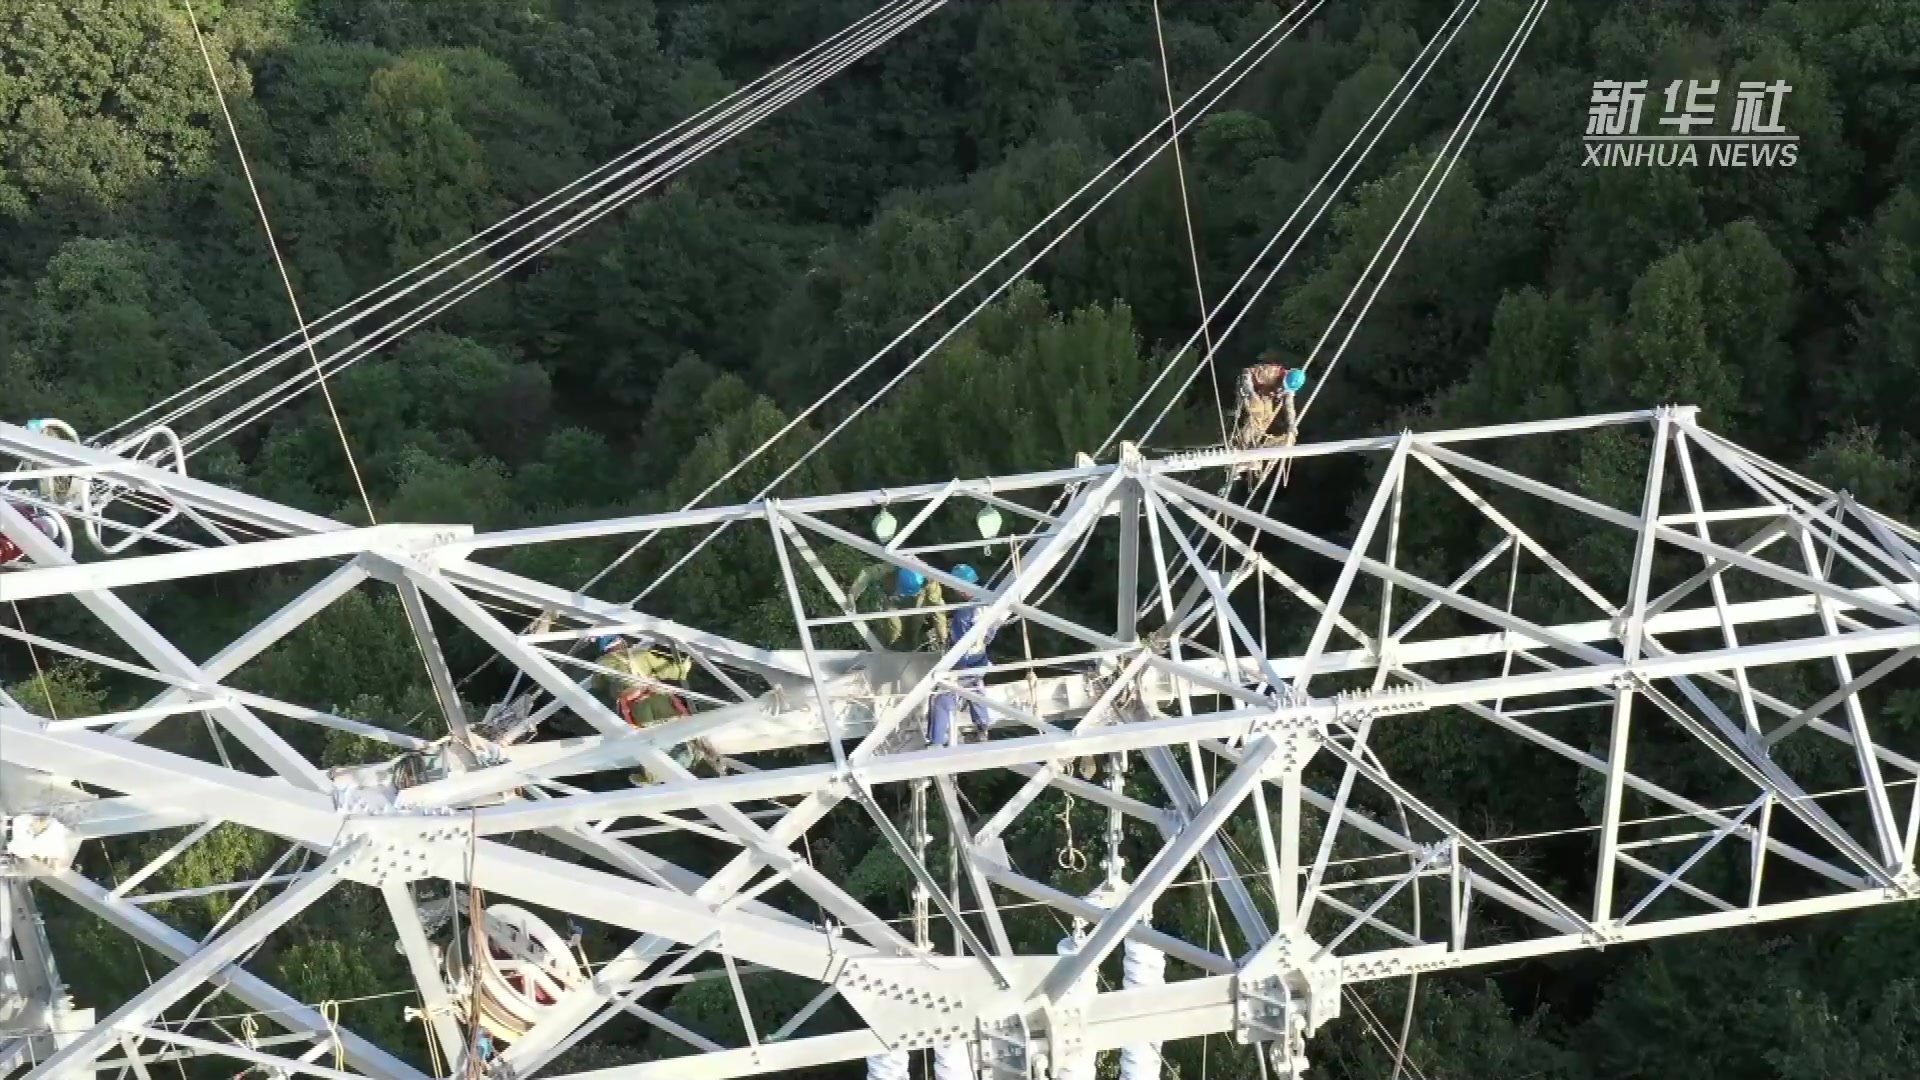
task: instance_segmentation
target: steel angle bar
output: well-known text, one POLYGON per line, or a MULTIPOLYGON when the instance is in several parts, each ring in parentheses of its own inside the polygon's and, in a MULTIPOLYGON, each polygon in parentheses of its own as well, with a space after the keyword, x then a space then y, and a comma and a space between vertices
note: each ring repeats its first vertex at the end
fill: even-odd
MULTIPOLYGON (((883 551, 862 539, 812 517, 783 508, 783 515, 794 523, 894 565, 910 568, 956 593, 986 601, 970 631, 949 646, 929 672, 877 719, 874 727, 850 757, 855 763, 867 760, 912 711, 921 707, 931 693, 935 682, 981 643, 1066 555, 1074 540, 1097 523, 1100 512, 1124 475, 1117 471, 1082 489, 1060 514, 1059 523, 1036 544, 1036 549, 1019 572, 1011 576, 995 594, 979 589, 919 560, 883 551)), ((1097 644, 1112 644, 1104 635, 1090 635, 1104 638, 1097 644)))
MULTIPOLYGON (((1222 528, 1209 516, 1192 512, 1184 503, 1179 503, 1182 511, 1224 546, 1232 549, 1247 561, 1252 570, 1271 579, 1280 587, 1317 614, 1326 611, 1325 604, 1318 596, 1280 569, 1250 545, 1228 530, 1222 528)), ((1361 649, 1371 650, 1376 648, 1376 639, 1341 615, 1336 615, 1336 626, 1355 641, 1361 649)), ((1183 624, 1194 616, 1190 614, 1180 618, 1183 624)), ((1199 594, 1195 594, 1197 609, 1206 605, 1197 603, 1199 594)))
MULTIPOLYGON (((1090 923, 1097 922, 1108 914, 1110 909, 1020 874, 1008 867, 983 861, 986 875, 996 884, 1010 892, 1090 923)), ((1232 959, 1150 927, 1143 920, 1128 931, 1127 939, 1155 949, 1205 972, 1216 974, 1230 974, 1234 969, 1232 959)))
POLYGON ((410 581, 401 578, 396 583, 409 626, 424 664, 437 700, 452 735, 464 745, 470 742, 468 719, 454 677, 448 667, 429 613, 417 587, 410 581))
POLYGON ((1428 454, 1415 450, 1414 457, 1421 465, 1503 531, 1508 538, 1519 543, 1596 608, 1612 615, 1618 614, 1619 608, 1583 578, 1574 572, 1510 518, 1496 508, 1480 493, 1475 491, 1428 454))
MULTIPOLYGON (((1855 690, 1846 694, 1844 708, 1872 820, 1885 862, 1889 865, 1898 865, 1906 845, 1894 815, 1865 712, 1855 690)), ((1824 577, 1807 532, 1803 530, 1800 535, 1800 545, 1809 575, 1824 577)), ((1836 680, 1844 687, 1855 682, 1849 657, 1838 653, 1832 660, 1836 680)), ((1823 628, 1829 634, 1838 633, 1838 624, 1829 604, 1822 602, 1818 606, 1823 628)))
MULTIPOLYGON (((796 632, 800 637, 821 722, 826 733, 828 745, 837 767, 844 777, 849 767, 843 745, 844 735, 836 722, 837 711, 825 681, 825 675, 816 658, 811 626, 806 617, 804 599, 795 579, 786 547, 793 528, 770 506, 765 514, 785 589, 789 596, 796 632)), ((862 637, 878 649, 878 640, 864 624, 857 624, 862 637)), ((834 595, 843 608, 852 608, 835 586, 834 595)), ((831 581, 821 567, 822 576, 831 581)))
MULTIPOLYGON (((1683 880, 1675 879, 1670 883, 1672 888, 1694 898, 1719 911, 1728 912, 1736 910, 1735 905, 1683 880)), ((1668 876, 1655 867, 1632 855, 1623 852, 1618 855, 1618 861, 1623 865, 1659 882, 1666 880, 1668 876)))
MULTIPOLYGON (((1786 484, 1791 484, 1823 497, 1835 497, 1835 492, 1777 463, 1760 456, 1719 434, 1698 426, 1697 420, 1687 420, 1686 425, 1689 432, 1719 447, 1752 467, 1786 484)), ((1885 526, 1912 543, 1920 544, 1920 530, 1874 511, 1867 510, 1885 526)))
POLYGON ((1716 829, 1706 841, 1669 873, 1658 875, 1655 887, 1619 920, 1620 924, 1630 923, 1656 901, 1667 889, 1676 885, 1685 886, 1684 877, 1724 839, 1740 829, 1750 817, 1768 802, 1772 795, 1764 793, 1744 807, 1738 816, 1716 829))
MULTIPOLYGON (((222 681, 369 578, 366 570, 357 560, 340 566, 201 665, 201 671, 209 680, 222 681)), ((123 738, 138 738, 153 726, 153 721, 139 721, 118 726, 110 733, 123 738)), ((159 706, 177 702, 185 697, 185 691, 175 689, 163 693, 149 702, 149 706, 159 706)))
MULTIPOLYGON (((1830 492, 1816 485, 1807 485, 1825 496, 1817 510, 1811 502, 1766 473, 1770 471, 1785 472, 1771 463, 1759 464, 1750 454, 1711 432, 1699 430, 1701 446, 1729 471, 1747 481, 1756 491, 1800 512, 1804 516, 1800 523, 1803 527, 1814 521, 1821 522, 1882 562, 1893 573, 1911 578, 1913 568, 1892 549, 1861 536, 1844 522, 1827 516, 1828 509, 1851 502, 1843 493, 1830 492)), ((1913 534, 1898 523, 1862 508, 1862 521, 1878 518, 1883 526, 1913 534)), ((1864 566, 1858 558, 1847 552, 1836 543, 1835 547, 1855 565, 1884 584, 1890 584, 1887 580, 1864 566)), ((1907 602, 1913 603, 1916 598, 1910 595, 1907 602)))
MULTIPOLYGON (((917 502, 943 493, 991 501, 1008 493, 1077 485, 1089 481, 1103 481, 1120 469, 1118 465, 1096 465, 1087 467, 971 480, 947 481, 890 489, 776 500, 786 514, 812 516, 839 511, 875 508, 894 502, 917 502)), ((601 538, 681 528, 703 528, 762 517, 770 499, 743 504, 483 533, 449 546, 447 550, 455 554, 564 541, 601 538)), ((995 504, 1038 520, 1045 520, 1029 508, 1012 506, 1002 499, 995 504)))
POLYGON ((469 526, 425 525, 383 525, 364 528, 88 563, 46 564, 0 576, 0 601, 13 601, 158 583, 347 556, 386 549, 424 550, 471 531, 469 526))
MULTIPOLYGON (((1351 453, 1391 451, 1400 435, 1356 438, 1241 451, 1205 450, 1178 454, 1144 466, 1156 476, 1167 477, 1228 466, 1256 464, 1351 453)), ((1456 429, 1422 435, 1421 441, 1435 445, 1495 440, 1550 433, 1579 431, 1651 422, 1657 413, 1653 409, 1581 417, 1456 429)), ((1690 414, 1695 407, 1679 405, 1678 410, 1690 414)))
POLYGON ((1205 805, 1187 821, 1186 827, 1160 849, 1139 874, 1115 907, 1108 911, 1074 953, 1058 960, 1035 992, 1035 997, 1056 1003, 1090 971, 1099 965, 1145 916, 1148 909, 1201 850, 1263 777, 1279 746, 1271 737, 1263 736, 1249 744, 1239 768, 1213 792, 1205 805))
POLYGON ((1456 841, 1462 849, 1480 859, 1537 903, 1554 914, 1562 927, 1576 929, 1599 937, 1598 929, 1549 891, 1520 872, 1417 798, 1391 778, 1339 744, 1335 738, 1322 734, 1318 740, 1328 752, 1357 769, 1366 778, 1427 822, 1431 826, 1456 841))
MULTIPOLYGON (((1604 926, 1612 920, 1612 893, 1617 855, 1634 692, 1630 683, 1616 690, 1610 730, 1595 892, 1593 923, 1604 926)), ((1630 572, 1629 595, 1620 632, 1623 662, 1631 664, 1640 658, 1644 634, 1645 605, 1651 575, 1655 522, 1659 513, 1665 459, 1672 426, 1664 412, 1657 418, 1651 457, 1645 479, 1638 533, 1630 572)))
POLYGON ((1014 950, 993 896, 988 878, 973 850, 966 818, 960 802, 957 784, 952 777, 937 777, 934 781, 950 830, 952 843, 992 942, 994 955, 1004 957, 1013 955, 1014 950))
MULTIPOLYGON (((1357 576, 1381 517, 1400 482, 1412 439, 1404 434, 1395 445, 1373 497, 1358 528, 1352 545, 1344 560, 1334 586, 1328 595, 1325 607, 1303 654, 1304 669, 1295 676, 1292 689, 1296 695, 1305 695, 1311 676, 1311 666, 1325 647, 1332 631, 1334 614, 1343 608, 1348 593, 1357 576)), ((1393 570, 1383 564, 1382 569, 1393 570)))
MULTIPOLYGON (((1905 901, 1904 893, 1874 888, 1866 891, 1667 918, 1616 926, 1608 936, 1608 945, 1649 941, 1691 933, 1758 925, 1782 920, 1849 911, 1905 901)), ((1381 950, 1367 954, 1367 967, 1349 966, 1346 977, 1351 982, 1404 975, 1415 964, 1421 972, 1503 964, 1592 947, 1590 937, 1580 932, 1561 935, 1471 947, 1436 956, 1432 947, 1381 950)))
POLYGON ((161 1028, 142 1026, 129 1030, 131 1035, 196 1051, 196 1056, 226 1057, 249 1062, 268 1071, 319 1077, 325 1080, 363 1080, 356 1074, 314 1064, 304 1058, 289 1058, 266 1054, 242 1045, 216 1042, 161 1028))
POLYGON ((1888 529, 1879 516, 1853 499, 1851 495, 1844 492, 1839 495, 1839 505, 1847 513, 1857 518, 1865 525, 1873 539, 1885 549, 1905 571, 1908 579, 1916 587, 1916 595, 1920 595, 1920 550, 1888 529))
POLYGON ((1773 794, 1786 809, 1862 869, 1883 887, 1898 888, 1891 872, 1815 805, 1810 803, 1796 785, 1769 760, 1757 757, 1753 750, 1739 742, 1730 743, 1713 737, 1711 730, 1678 706, 1652 685, 1642 681, 1639 691, 1677 723, 1732 766, 1760 791, 1773 794))
POLYGON ((1198 582, 1203 585, 1211 599, 1213 610, 1224 618, 1233 635, 1239 639, 1269 685, 1277 689, 1285 682, 1271 664, 1262 645, 1232 605, 1216 576, 1190 543, 1150 484, 1142 484, 1142 497, 1149 511, 1159 517, 1167 526, 1170 534, 1183 555, 1194 569, 1198 582))
MULTIPOLYGON (((206 674, 121 600, 109 592, 85 591, 72 596, 153 667, 168 674, 198 683, 207 683, 206 674)), ((314 790, 327 790, 330 782, 316 768, 242 705, 217 705, 212 710, 232 733, 268 766, 295 783, 314 790)), ((40 566, 72 566, 73 560, 13 508, 0 499, 0 529, 40 566)))
MULTIPOLYGON (((1694 532, 1701 540, 1710 540, 1711 536, 1692 459, 1692 450, 1684 431, 1676 431, 1673 442, 1689 507, 1695 514, 1694 532)), ((1729 648, 1738 647, 1739 641, 1728 610, 1728 601, 1724 582, 1718 574, 1709 581, 1710 594, 1720 624, 1722 644, 1729 648)), ((1759 737, 1760 723, 1745 668, 1736 667, 1733 672, 1744 719, 1750 736, 1759 737)), ((1711 568, 1711 560, 1703 559, 1707 568, 1711 568)))
MULTIPOLYGON (((438 575, 409 566, 404 573, 427 595, 474 631, 541 686, 605 734, 626 737, 630 729, 609 708, 564 675, 537 651, 520 642, 517 636, 438 575)), ((794 884, 880 947, 908 951, 911 945, 843 890, 810 867, 795 866, 794 884)), ((786 864, 795 858, 785 845, 776 845, 760 826, 739 811, 735 805, 723 802, 701 808, 714 823, 735 836, 759 858, 771 864, 786 864)), ((637 747, 641 760, 649 770, 686 783, 693 775, 655 747, 643 743, 637 747)))
MULTIPOLYGON (((1513 718, 1504 711, 1498 711, 1478 703, 1457 703, 1459 707, 1505 730, 1594 772, 1606 773, 1606 765, 1602 760, 1513 718)), ((1724 815, 1628 771, 1623 782, 1640 794, 1715 826, 1722 826, 1729 820, 1724 815)), ((1850 888, 1868 887, 1866 878, 1844 870, 1775 838, 1766 839, 1766 848, 1820 875, 1850 888)), ((1401 674, 1415 681, 1424 681, 1422 676, 1402 670, 1401 674)))
MULTIPOLYGON (((1509 533, 1460 574, 1447 584, 1446 589, 1457 592, 1467 587, 1490 565, 1514 546, 1513 536, 1509 533)), ((1407 636, 1442 607, 1440 600, 1429 600, 1386 638, 1396 653, 1407 636)), ((1391 583, 1382 583, 1390 589, 1391 583)))
POLYGON ((905 864, 911 875, 948 920, 998 987, 1003 990, 1010 989, 1012 985, 1006 974, 994 960, 994 953, 977 935, 961 913, 879 805, 870 790, 863 786, 856 786, 855 795, 897 856, 905 864))
MULTIPOLYGON (((854 603, 833 577, 801 533, 770 509, 768 519, 776 534, 776 539, 792 545, 802 558, 833 602, 845 616, 852 618, 856 616, 854 603)), ((803 599, 789 567, 785 567, 786 556, 783 548, 779 553, 789 584, 789 590, 796 605, 796 618, 805 624, 803 599)), ((867 648, 878 651, 884 648, 865 621, 854 621, 852 625, 867 648)), ((818 679, 821 669, 816 660, 809 655, 809 667, 818 679)), ((927 513, 942 500, 929 501, 927 513)), ((908 529, 915 528, 920 518, 908 523, 908 529)), ((900 540, 902 535, 896 534, 894 541, 900 540)))
POLYGON ((230 932, 198 949, 108 1017, 66 1045, 28 1075, 28 1080, 47 1080, 81 1070, 107 1049, 122 1031, 143 1026, 196 987, 211 979, 240 955, 318 901, 342 881, 337 872, 356 856, 358 844, 350 843, 335 849, 328 859, 235 926, 230 932))
POLYGON ((122 718, 151 719, 191 712, 212 712, 222 708, 242 706, 355 734, 361 737, 409 749, 430 745, 424 740, 397 734, 365 723, 259 695, 143 667, 88 650, 0 625, 0 637, 68 656, 108 669, 173 686, 179 693, 196 695, 189 700, 93 717, 74 717, 48 723, 45 730, 53 732, 117 725, 122 718))
POLYGON ((1436 849, 1420 857, 1412 868, 1399 876, 1364 908, 1354 914, 1349 925, 1320 947, 1313 956, 1312 962, 1317 962, 1333 955, 1338 947, 1364 926, 1370 924, 1383 925, 1377 919, 1379 911, 1408 885, 1425 875, 1427 869, 1440 859, 1443 851, 1436 849))
POLYGON ((394 924, 398 940, 420 993, 430 1031, 447 1061, 459 1061, 465 1050, 463 1038, 451 1015, 452 1003, 409 884, 395 881, 382 884, 381 890, 394 924))
MULTIPOLYGON (((1920 623, 1920 613, 1908 608, 1878 603, 1862 595, 1859 590, 1846 589, 1710 541, 1704 541, 1657 522, 1648 522, 1647 527, 1662 543, 1707 556, 1798 590, 1848 603, 1900 624, 1920 623)), ((1445 463, 1584 513, 1621 528, 1639 531, 1642 519, 1590 500, 1440 447, 1423 443, 1422 450, 1445 463)))
MULTIPOLYGON (((1496 626, 1550 647, 1596 664, 1612 663, 1616 658, 1530 621, 1516 618, 1502 611, 1365 556, 1357 556, 1357 566, 1378 578, 1442 603, 1496 626)), ((1237 505, 1174 480, 1163 478, 1158 483, 1171 486, 1185 500, 1214 510, 1302 548, 1336 561, 1345 560, 1350 553, 1348 549, 1286 524, 1254 514, 1237 505)))
POLYGON ((726 664, 774 681, 789 682, 804 679, 809 673, 770 650, 757 648, 660 618, 645 615, 627 606, 610 603, 474 563, 468 562, 440 566, 439 574, 460 588, 546 610, 594 625, 615 625, 634 628, 648 637, 673 642, 690 653, 703 654, 715 663, 726 664))
MULTIPOLYGON (((1199 854, 1213 877, 1212 886, 1219 888, 1231 914, 1248 943, 1266 942, 1274 935, 1217 833, 1206 841, 1199 854)), ((1174 842, 1206 808, 1203 797, 1181 772, 1170 750, 1164 746, 1144 749, 1141 754, 1174 805, 1175 827, 1162 830, 1165 844, 1174 842)))

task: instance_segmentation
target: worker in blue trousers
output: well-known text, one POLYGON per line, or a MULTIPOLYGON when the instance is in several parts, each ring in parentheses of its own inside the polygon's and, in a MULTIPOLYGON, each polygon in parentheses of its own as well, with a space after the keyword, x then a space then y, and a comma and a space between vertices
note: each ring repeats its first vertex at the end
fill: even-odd
MULTIPOLYGON (((956 736, 953 721, 956 708, 964 707, 971 719, 971 733, 974 738, 983 737, 991 723, 986 707, 977 701, 965 700, 953 690, 942 690, 934 695, 929 706, 928 742, 935 747, 952 745, 956 736)), ((997 631, 997 626, 989 629, 981 640, 954 664, 953 677, 958 687, 977 694, 984 690, 983 677, 975 672, 990 663, 986 647, 997 631)), ((979 614, 978 605, 970 605, 954 613, 945 646, 950 649, 958 644, 976 625, 979 614)), ((978 574, 970 565, 960 564, 953 568, 951 576, 969 585, 978 584, 978 574)))

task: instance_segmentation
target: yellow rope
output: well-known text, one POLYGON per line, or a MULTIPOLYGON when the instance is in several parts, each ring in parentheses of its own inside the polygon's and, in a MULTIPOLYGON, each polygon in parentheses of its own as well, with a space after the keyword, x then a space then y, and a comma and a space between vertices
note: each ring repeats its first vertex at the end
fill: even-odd
POLYGON ((344 1071, 344 1049, 339 1035, 338 1026, 339 1002, 329 999, 320 1003, 319 1012, 327 1027, 333 1051, 333 1066, 336 1071, 344 1071))
POLYGON ((421 1009, 405 1008, 402 1019, 416 1017, 420 1020, 427 1047, 431 1074, 438 1080, 447 1075, 437 1037, 433 1029, 430 1015, 423 996, 421 1009))

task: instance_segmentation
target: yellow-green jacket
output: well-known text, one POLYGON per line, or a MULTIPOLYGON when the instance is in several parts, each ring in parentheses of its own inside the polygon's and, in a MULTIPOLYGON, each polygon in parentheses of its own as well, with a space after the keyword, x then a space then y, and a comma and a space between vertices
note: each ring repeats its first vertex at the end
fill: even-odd
MULTIPOLYGON (((915 609, 944 606, 944 595, 938 583, 928 582, 917 595, 909 598, 897 597, 891 587, 898 570, 891 565, 882 563, 866 567, 856 579, 850 592, 850 599, 857 611, 911 611, 915 609)), ((886 648, 938 652, 944 650, 948 632, 948 615, 943 610, 907 615, 892 614, 877 622, 876 634, 886 648)))
POLYGON ((630 680, 607 675, 596 676, 596 685, 604 688, 614 700, 634 694, 646 695, 631 705, 632 718, 636 726, 644 728, 669 720, 678 715, 668 692, 655 683, 679 682, 687 677, 692 667, 692 660, 671 658, 659 652, 637 646, 630 646, 602 655, 596 663, 609 672, 636 677, 630 680))

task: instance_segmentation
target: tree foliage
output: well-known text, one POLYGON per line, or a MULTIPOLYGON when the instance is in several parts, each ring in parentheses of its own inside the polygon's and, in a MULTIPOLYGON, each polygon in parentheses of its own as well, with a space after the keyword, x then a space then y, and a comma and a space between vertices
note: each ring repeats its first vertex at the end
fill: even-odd
MULTIPOLYGON (((1105 0, 988 0, 952 6, 636 202, 332 378, 329 386, 379 520, 507 526, 678 508, 718 482, 712 502, 1058 467, 1100 447, 1199 322, 1178 178, 1163 157, 1007 291, 991 288, 1055 234, 1014 241, 1167 113, 1149 9, 1105 0), (896 345, 818 411, 801 411, 898 338, 896 345), (768 454, 728 477, 736 461, 779 435, 768 454), (1002 270, 960 287, 1010 245, 1002 270)), ((1680 402, 1701 406, 1705 423, 1899 518, 1920 514, 1920 0, 1803 4, 1776 0, 1553 6, 1349 342, 1346 332, 1372 287, 1366 272, 1525 4, 1492 0, 1314 229, 1305 210, 1279 248, 1305 237, 1218 353, 1218 378, 1268 349, 1315 362, 1328 387, 1307 436, 1369 435, 1407 425, 1470 425, 1680 402), (1627 78, 1694 78, 1741 81, 1786 79, 1801 162, 1792 168, 1581 168, 1578 143, 1592 81, 1627 78)), ((763 0, 209 0, 195 9, 303 311, 310 320, 644 141, 866 12, 864 3, 763 0)), ((11 420, 52 414, 96 432, 295 329, 184 10, 166 0, 0 0, 0 403, 11 420)), ((1410 1053, 1429 1076, 1899 1077, 1920 1072, 1911 908, 1591 954, 1425 983, 1410 1053)), ((1329 7, 1182 138, 1201 289, 1217 304, 1411 61, 1450 4, 1400 1, 1329 7)), ((392 594, 360 590, 239 672, 238 685, 401 727, 438 709, 392 594)), ((1384 752, 1421 762, 1456 819, 1505 821, 1593 809, 1592 784, 1440 718, 1382 736, 1384 752)), ((327 514, 364 518, 330 412, 309 394, 193 458, 194 474, 327 514)), ((772 647, 798 645, 766 530, 732 529, 678 577, 660 613, 772 647)), ((308 914, 260 966, 306 1001, 381 993, 407 980, 370 892, 308 914)), ((1189 94, 1283 13, 1280 4, 1163 2, 1175 95, 1189 94)), ((7 648, 0 678, 24 708, 53 713, 137 707, 152 690, 7 648)), ((268 573, 264 587, 145 593, 140 603, 186 611, 181 637, 207 656, 303 583, 268 573)), ((76 994, 112 1000, 143 985, 119 938, 73 910, 50 914, 76 994)), ((1644 445, 1614 434, 1533 471, 1610 505, 1637 508, 1644 445)), ((169 868, 153 887, 179 890, 264 871, 285 849, 228 825, 169 868)), ((907 885, 861 823, 821 830, 813 854, 856 895, 904 895, 907 885)), ((1383 1076, 1392 1055, 1349 1018, 1315 1044, 1328 1077, 1383 1076)), ((1481 545, 1473 515, 1407 515, 1410 566, 1481 545)), ((1198 379, 1148 442, 1162 449, 1216 439, 1214 387, 1198 379)), ((542 547, 513 565, 559 584, 586 581, 626 544, 542 547)), ((623 599, 654 583, 693 541, 666 538, 629 558, 596 592, 623 599)), ((719 1037, 736 1029, 724 981, 672 993, 668 1015, 719 1037)), ((585 1068, 679 1052, 636 1024, 573 1051, 585 1068)), ((1287 491, 1277 512, 1334 532, 1354 519, 1347 488, 1287 491)), ((1181 1076, 1255 1074, 1244 1048, 1171 1046, 1181 1076)), ((1044 865, 1056 843, 1058 804, 1009 830, 1009 848, 1044 865)), ((418 1028, 371 1004, 341 1018, 422 1056, 418 1028)), ((1605 565, 1630 557, 1618 538, 1542 530, 1541 540, 1605 565)), ((155 911, 202 933, 230 909, 226 894, 167 901, 155 911)), ((1515 589, 1539 610, 1582 610, 1550 572, 1525 570, 1515 589)), ((1920 728, 1920 688, 1898 685, 1883 710, 1894 734, 1920 728)), ((244 752, 197 720, 161 729, 197 753, 244 752)), ((1174 897, 1154 917, 1186 934, 1207 932, 1206 907, 1174 897)), ((124 874, 179 838, 162 834, 115 851, 108 870, 124 874)), ((336 730, 300 746, 330 764, 365 749, 336 730)), ((1011 918, 1022 947, 1051 950, 1057 925, 1011 918)), ((1362 990, 1382 1018, 1398 1016, 1398 987, 1362 990)), ((1529 851, 1548 871, 1591 850, 1529 851)))

